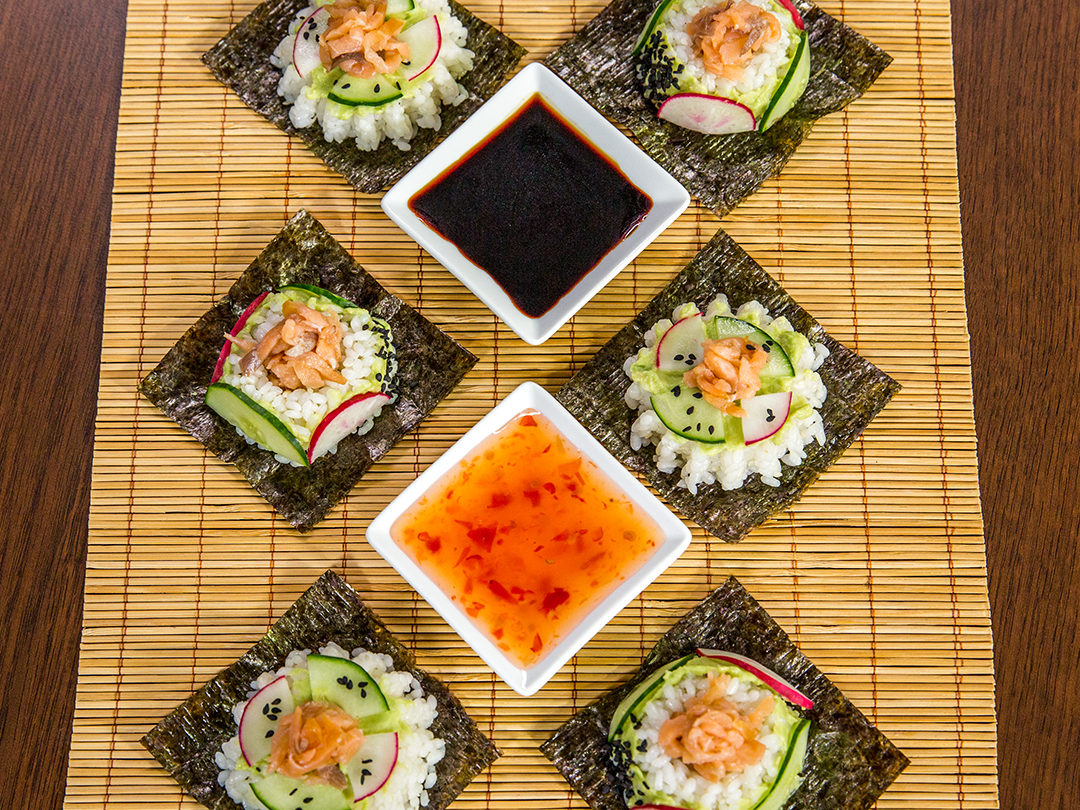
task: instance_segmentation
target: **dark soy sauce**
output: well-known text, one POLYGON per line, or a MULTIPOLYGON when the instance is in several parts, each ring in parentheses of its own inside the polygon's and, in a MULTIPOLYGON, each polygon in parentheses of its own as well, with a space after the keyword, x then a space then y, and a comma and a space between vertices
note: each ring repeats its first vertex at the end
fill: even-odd
POLYGON ((636 186, 604 155, 536 95, 488 138, 408 200, 410 208, 499 284, 521 312, 533 318, 545 314, 641 222, 652 206, 652 200, 636 186))

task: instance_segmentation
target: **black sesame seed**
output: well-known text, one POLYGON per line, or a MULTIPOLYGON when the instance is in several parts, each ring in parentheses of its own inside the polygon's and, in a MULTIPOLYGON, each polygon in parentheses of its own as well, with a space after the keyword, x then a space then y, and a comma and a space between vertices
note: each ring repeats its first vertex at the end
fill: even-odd
POLYGON ((376 373, 375 377, 376 381, 382 381, 383 377, 382 373, 376 373))
POLYGON ((310 33, 307 31, 305 31, 303 35, 305 40, 309 40, 310 36, 310 33))
POLYGON ((715 431, 715 426, 713 425, 709 425, 708 428, 708 434, 713 435, 715 431))
POLYGON ((270 704, 275 706, 280 704, 282 699, 278 698, 273 699, 270 704))
POLYGON ((298 790, 298 788, 294 788, 289 794, 291 796, 295 794, 298 790))
POLYGON ((770 422, 774 421, 776 417, 771 409, 767 409, 766 422, 770 422))
POLYGON ((688 432, 692 429, 692 425, 687 425, 683 430, 684 432, 688 432))
POLYGON ((681 395, 681 387, 677 385, 672 389, 672 394, 676 397, 680 397, 681 395))
POLYGON ((702 399, 703 395, 701 392, 697 392, 693 394, 692 393, 693 398, 698 399, 702 399))
POLYGON ((677 354, 673 357, 675 361, 683 361, 685 357, 681 354, 677 354))
POLYGON ((747 351, 752 353, 755 349, 756 348, 753 344, 747 343, 745 347, 747 351))
POLYGON ((303 803, 306 804, 311 803, 309 802, 313 801, 313 797, 307 797, 303 799, 303 803))
POLYGON ((401 64, 405 66, 407 66, 411 64, 412 63, 408 60, 403 60, 401 64))
POLYGON ((692 415, 694 412, 694 406, 690 406, 686 411, 687 416, 688 415, 692 415))
POLYGON ((351 87, 351 83, 347 83, 341 86, 343 90, 348 89, 351 87))
POLYGON ((274 736, 275 731, 271 729, 265 733, 264 738, 268 739, 274 736))
POLYGON ((692 353, 688 354, 688 359, 691 361, 696 361, 696 355, 692 353))
POLYGON ((377 82, 374 86, 373 90, 376 94, 380 92, 380 86, 377 82))
POLYGON ((697 422, 696 429, 699 433, 700 432, 702 428, 700 421, 698 424, 697 422))

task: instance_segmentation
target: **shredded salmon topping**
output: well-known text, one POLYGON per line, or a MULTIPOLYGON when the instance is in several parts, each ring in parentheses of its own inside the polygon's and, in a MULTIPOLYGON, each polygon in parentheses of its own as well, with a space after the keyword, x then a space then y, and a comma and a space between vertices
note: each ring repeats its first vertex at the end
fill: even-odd
POLYGON ((726 414, 739 417, 745 416, 745 410, 736 405, 735 401, 753 397, 761 387, 760 373, 768 361, 768 354, 761 346, 741 338, 724 338, 726 339, 704 341, 702 362, 684 374, 684 383, 700 390, 707 402, 726 414))
POLYGON ((336 0, 333 5, 326 6, 329 16, 329 24, 320 41, 320 57, 327 70, 339 67, 352 76, 366 79, 395 72, 410 56, 409 45, 395 38, 405 26, 402 19, 388 19, 385 14, 385 3, 336 0))
POLYGON ((295 390, 300 388, 319 389, 329 382, 343 384, 347 380, 338 370, 343 354, 343 328, 335 312, 319 312, 299 302, 290 300, 284 302, 282 309, 283 319, 273 326, 257 344, 251 340, 228 336, 228 340, 245 352, 238 365, 243 374, 252 374, 261 363, 272 382, 285 390, 295 390))
POLYGON ((667 756, 680 759, 709 781, 718 782, 730 773, 737 773, 761 760, 766 747, 756 739, 763 722, 772 712, 775 704, 771 695, 766 695, 748 715, 725 696, 731 679, 727 674, 710 675, 707 689, 704 694, 686 701, 684 713, 674 715, 661 726, 657 740, 667 756))
POLYGON ((686 26, 686 33, 691 37, 692 47, 701 54, 706 70, 715 75, 733 81, 738 81, 743 77, 746 65, 765 47, 780 38, 782 31, 780 23, 776 16, 745 0, 725 0, 719 4, 702 10, 686 26))
POLYGON ((344 787, 346 783, 345 775, 338 766, 348 763, 358 752, 364 741, 364 735, 351 716, 338 707, 310 700, 279 721, 272 743, 269 764, 269 771, 315 783, 344 787))

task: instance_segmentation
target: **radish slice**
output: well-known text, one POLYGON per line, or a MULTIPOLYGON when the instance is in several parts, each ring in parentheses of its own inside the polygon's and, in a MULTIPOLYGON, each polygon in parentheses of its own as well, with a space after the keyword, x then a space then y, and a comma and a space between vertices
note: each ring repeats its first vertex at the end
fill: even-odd
POLYGON ((729 652, 698 648, 697 652, 701 656, 717 660, 721 660, 739 667, 753 675, 765 683, 785 699, 794 704, 808 710, 813 708, 814 704, 812 700, 800 692, 796 688, 774 672, 753 660, 741 655, 729 652))
POLYGON ((366 735, 362 746, 345 767, 345 772, 351 782, 354 795, 354 802, 358 802, 376 793, 388 780, 396 764, 398 755, 398 735, 394 733, 366 735))
POLYGON ((397 38, 409 46, 409 62, 403 62, 403 67, 407 68, 406 76, 409 81, 413 81, 426 72, 435 62, 441 50, 442 40, 441 30, 437 18, 433 15, 414 24, 400 33, 397 38))
POLYGON ((259 690, 249 701, 243 712, 239 725, 239 740, 243 756, 247 763, 253 766, 270 754, 272 741, 280 719, 292 713, 295 707, 287 677, 283 675, 259 690))
MULTIPOLYGON (((229 333, 233 337, 237 336, 244 326, 251 315, 258 307, 269 293, 264 292, 255 299, 244 311, 229 333)), ((226 340, 220 354, 210 381, 211 385, 218 381, 222 375, 225 362, 228 357, 231 353, 233 345, 231 341, 226 340)))
POLYGON ((768 438, 780 430, 788 419, 792 395, 790 391, 772 394, 760 395, 741 401, 740 405, 747 413, 742 418, 743 435, 745 444, 750 445, 768 438))
POLYGON ((777 1, 789 11, 796 26, 800 31, 805 30, 803 19, 791 0, 779 0, 777 1))
POLYGON ((348 399, 323 419, 313 433, 308 453, 309 463, 323 455, 338 444, 342 439, 355 431, 369 419, 377 415, 383 406, 389 402, 390 398, 386 393, 368 392, 348 399))
POLYGON ((322 65, 319 49, 319 41, 328 26, 329 20, 329 13, 323 8, 318 8, 303 21, 297 30, 294 40, 292 55, 292 62, 298 74, 302 77, 307 73, 322 65))
POLYGON ((705 339, 705 324, 704 317, 701 312, 681 319, 671 326, 662 336, 656 345, 656 364, 659 371, 668 371, 685 372, 701 361, 703 354, 702 345, 705 339))
POLYGON ((658 111, 658 117, 684 128, 706 134, 729 134, 755 130, 756 120, 750 109, 740 103, 720 97, 694 93, 679 93, 667 98, 658 111))

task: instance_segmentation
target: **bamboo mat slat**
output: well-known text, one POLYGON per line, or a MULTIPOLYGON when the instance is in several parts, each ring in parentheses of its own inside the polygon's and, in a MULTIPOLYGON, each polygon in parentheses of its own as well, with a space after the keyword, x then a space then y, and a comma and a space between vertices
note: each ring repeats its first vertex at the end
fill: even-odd
MULTIPOLYGON (((83 635, 65 808, 195 808, 137 743, 148 728, 250 645, 324 569, 337 568, 431 670, 447 680, 505 755, 465 791, 455 808, 583 807, 536 748, 566 717, 632 671, 659 634, 729 574, 739 577, 813 659, 911 758, 912 764, 879 802, 880 808, 992 808, 997 806, 993 658, 976 459, 957 189, 949 6, 947 0, 829 0, 824 7, 882 45, 896 60, 864 99, 821 122, 784 171, 725 219, 724 228, 834 334, 901 381, 905 389, 800 503, 732 547, 696 531, 692 547, 532 699, 515 696, 363 540, 364 528, 379 510, 501 397, 528 378, 555 390, 690 259, 721 223, 695 205, 542 348, 527 347, 381 213, 376 196, 361 195, 213 81, 198 56, 250 10, 251 0, 212 4, 198 0, 131 0, 117 151, 94 467, 83 635), (405 438, 313 533, 302 537, 283 524, 237 474, 136 396, 135 383, 230 284, 287 219, 302 206, 312 212, 378 278, 478 355, 481 362, 416 434, 405 438)), ((597 0, 479 0, 469 5, 541 58, 603 8, 597 0)))

